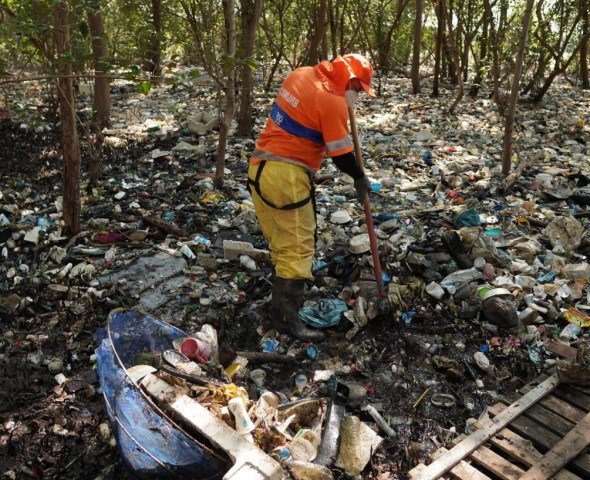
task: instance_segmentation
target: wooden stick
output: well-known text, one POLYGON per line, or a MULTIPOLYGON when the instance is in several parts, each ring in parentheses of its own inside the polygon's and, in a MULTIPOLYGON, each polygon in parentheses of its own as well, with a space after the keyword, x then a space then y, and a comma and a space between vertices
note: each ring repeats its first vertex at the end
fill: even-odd
POLYGON ((175 235, 179 237, 188 237, 188 233, 184 230, 176 226, 166 222, 154 216, 143 216, 142 219, 148 224, 154 226, 163 230, 168 233, 175 235))
MULTIPOLYGON (((367 193, 363 205, 367 227, 367 232, 369 236, 371 253, 372 255, 375 274, 379 294, 380 298, 385 296, 378 246, 373 223, 370 200, 367 193)), ((354 107, 347 97, 348 111, 351 128, 356 159, 358 165, 364 173, 364 168, 361 151, 360 144, 354 111, 354 107)))
POLYGON ((255 364, 275 363, 276 364, 290 364, 292 365, 301 363, 301 355, 296 356, 280 354, 272 352, 258 352, 242 351, 237 353, 238 355, 243 357, 247 359, 250 363, 255 364))

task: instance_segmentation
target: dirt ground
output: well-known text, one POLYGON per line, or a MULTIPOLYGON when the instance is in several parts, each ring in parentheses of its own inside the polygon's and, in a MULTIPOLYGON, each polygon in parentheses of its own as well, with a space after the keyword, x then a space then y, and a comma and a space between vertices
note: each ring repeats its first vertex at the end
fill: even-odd
MULTIPOLYGON (((93 335, 98 327, 104 326, 109 311, 116 306, 129 306, 129 301, 113 292, 107 301, 96 301, 91 310, 78 314, 64 306, 63 293, 50 289, 48 283, 11 285, 5 274, 10 265, 5 264, 0 275, 2 295, 14 293, 31 299, 24 312, 12 313, 3 308, 0 313, 0 479, 131 479, 121 463, 118 450, 99 434, 99 425, 107 421, 95 371, 90 359, 96 347, 93 335), (46 362, 53 358, 63 362, 68 382, 60 389, 46 362)), ((353 339, 354 349, 345 336, 351 325, 343 324, 329 332, 329 340, 320 346, 320 358, 304 360, 296 371, 286 366, 268 366, 268 388, 284 389, 296 374, 303 372, 311 379, 321 360, 337 357, 353 368, 348 380, 365 385, 371 404, 379 404, 383 413, 394 420, 398 438, 386 440, 362 475, 368 479, 402 479, 417 462, 425 459, 434 439, 440 443, 463 432, 467 418, 477 418, 495 398, 524 384, 537 375, 525 352, 515 349, 489 354, 503 368, 494 375, 482 376, 485 386, 475 389, 472 356, 491 336, 479 324, 457 318, 456 313, 445 307, 441 309, 417 296, 411 304, 415 315, 407 324, 396 319, 377 319, 353 339), (451 408, 438 407, 427 401, 416 401, 427 388, 452 394, 457 400, 451 408), (439 369, 429 360, 435 354, 455 360, 455 369, 439 369), (392 362, 399 370, 391 376, 392 362)), ((33 133, 5 120, 0 122, 0 174, 4 195, 28 186, 33 189, 41 212, 60 193, 61 181, 58 132, 33 133)), ((247 295, 243 302, 214 310, 221 345, 238 350, 259 351, 260 336, 255 331, 268 312, 251 311, 248 303, 268 293, 259 279, 252 276, 243 288, 247 295)), ((149 145, 128 142, 122 150, 110 146, 105 152, 104 164, 111 165, 107 176, 125 177, 124 159, 137 158, 153 148, 170 146, 153 142, 149 145)), ((33 265, 40 266, 46 257, 27 246, 18 253, 24 258, 34 258, 33 265)), ((194 326, 189 316, 180 316, 174 320, 178 327, 189 330, 194 326)), ((362 420, 372 421, 365 412, 355 409, 362 420)), ((347 478, 344 472, 335 470, 335 478, 347 478)), ((218 275, 234 275, 229 265, 227 271, 218 275)), ((402 278, 407 272, 389 272, 402 278)), ((190 230, 200 227, 180 224, 190 230)))

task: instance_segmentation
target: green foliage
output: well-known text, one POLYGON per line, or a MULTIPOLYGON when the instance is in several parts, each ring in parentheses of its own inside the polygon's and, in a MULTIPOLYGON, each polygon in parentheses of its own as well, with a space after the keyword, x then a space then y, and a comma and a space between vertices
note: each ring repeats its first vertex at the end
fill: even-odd
POLYGON ((152 88, 154 86, 152 82, 148 81, 140 81, 137 86, 137 91, 140 93, 144 95, 148 95, 148 94, 152 88))
MULTIPOLYGON (((225 53, 225 28, 221 0, 162 0, 162 31, 159 38, 163 47, 162 62, 165 84, 191 88, 195 77, 205 71, 215 78, 222 79, 231 70, 246 66, 253 71, 278 63, 279 68, 292 69, 303 60, 316 29, 321 0, 268 0, 264 2, 263 13, 257 33, 255 55, 247 57, 239 50, 231 57, 225 53), (192 68, 179 68, 188 65, 192 68)), ((87 15, 102 7, 108 56, 99 61, 104 71, 121 73, 132 81, 144 78, 142 67, 148 59, 153 39, 152 2, 143 0, 69 0, 71 27, 71 52, 56 59, 53 43, 53 13, 57 1, 21 0, 5 0, 0 3, 0 71, 27 69, 52 73, 59 62, 68 62, 75 73, 89 72, 93 67, 92 38, 87 15)), ((330 10, 328 18, 334 30, 328 24, 322 55, 329 57, 341 50, 362 52, 371 55, 376 66, 391 69, 405 65, 411 55, 415 2, 404 0, 333 0, 327 2, 330 10)), ((554 61, 549 50, 569 55, 583 35, 580 24, 574 26, 581 4, 579 0, 552 0, 543 2, 541 18, 534 16, 525 59, 522 82, 544 77, 541 71, 551 69, 554 61), (570 39, 565 35, 574 29, 570 39)), ((513 70, 524 10, 525 0, 499 0, 493 2, 492 19, 497 35, 490 40, 500 56, 501 76, 508 78, 513 70), (503 5, 506 9, 505 20, 501 14, 503 5)), ((464 49, 465 35, 474 35, 469 55, 478 58, 484 0, 454 0, 452 24, 459 29, 458 47, 464 49)), ((432 63, 436 37, 436 20, 432 1, 426 1, 424 7, 425 16, 423 28, 422 58, 432 63)), ((238 39, 241 26, 240 13, 251 5, 238 0, 236 22, 238 39)), ((484 72, 490 71, 492 55, 488 55, 481 67, 484 72)), ((152 86, 147 82, 137 87, 146 95, 152 86)))

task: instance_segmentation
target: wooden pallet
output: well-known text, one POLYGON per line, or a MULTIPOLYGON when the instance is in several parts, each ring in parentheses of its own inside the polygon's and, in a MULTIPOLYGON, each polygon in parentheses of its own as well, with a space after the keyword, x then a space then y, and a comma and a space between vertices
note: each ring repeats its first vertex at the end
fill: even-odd
POLYGON ((559 480, 590 479, 590 456, 586 450, 590 442, 590 388, 578 388, 560 383, 555 375, 539 379, 520 391, 521 396, 498 403, 489 408, 490 419, 475 423, 472 433, 457 438, 450 449, 442 448, 430 455, 433 462, 429 465, 419 465, 409 472, 410 480, 432 480, 443 478, 465 480, 540 480, 552 478, 559 480))

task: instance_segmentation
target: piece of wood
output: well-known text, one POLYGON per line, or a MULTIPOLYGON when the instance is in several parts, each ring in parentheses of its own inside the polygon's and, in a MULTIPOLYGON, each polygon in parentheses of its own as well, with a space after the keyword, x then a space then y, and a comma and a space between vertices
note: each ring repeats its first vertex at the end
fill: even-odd
POLYGON ((526 394, 521 399, 505 409, 502 413, 498 415, 483 427, 467 437, 464 441, 449 450, 448 454, 435 461, 424 470, 417 475, 409 478, 413 480, 435 480, 439 478, 488 440, 492 436, 501 430, 513 420, 532 405, 555 389, 559 382, 556 374, 553 375, 526 394))
MULTIPOLYGON (((484 474, 479 471, 474 467, 465 461, 460 461, 456 466, 451 469, 449 473, 453 476, 460 480, 490 480, 490 477, 484 474)), ((436 451, 431 454, 431 458, 435 460, 445 455, 449 451, 445 447, 441 447, 436 451)))
MULTIPOLYGON (((540 446, 544 449, 549 450, 561 440, 561 437, 533 420, 524 416, 521 416, 513 420, 510 424, 510 429, 527 438, 531 439, 535 444, 540 446)), ((584 473, 585 478, 590 478, 590 455, 581 453, 570 463, 577 469, 584 473)), ((489 409, 491 415, 497 414, 501 415, 503 409, 508 408, 501 404, 497 404, 489 409)))
POLYGON ((284 364, 293 365, 301 363, 303 356, 301 355, 294 356, 281 354, 272 352, 262 352, 240 351, 239 350, 238 355, 247 359, 249 363, 258 365, 267 363, 284 364))
POLYGON ((146 223, 161 229, 167 233, 175 235, 179 237, 188 237, 188 234, 185 230, 178 227, 177 226, 164 221, 154 216, 143 216, 142 220, 146 223))
POLYGON ((543 480, 547 479, 580 453, 590 444, 590 412, 585 417, 548 452, 545 455, 538 463, 531 467, 520 480, 543 480))
POLYGON ((469 458, 475 461, 503 480, 518 480, 525 472, 509 461, 494 452, 488 448, 482 446, 477 449, 471 454, 469 458))
POLYGON ((535 405, 528 409, 525 415, 551 431, 561 436, 565 435, 575 426, 575 422, 569 419, 565 419, 547 409, 540 405, 535 405))
POLYGON ((534 162, 533 160, 524 160, 524 159, 519 162, 519 164, 513 172, 506 176, 503 183, 500 187, 501 191, 505 192, 521 177, 524 170, 529 168, 534 162))
POLYGON ((564 400, 585 412, 590 412, 590 395, 585 394, 577 388, 572 387, 571 385, 561 384, 559 388, 554 392, 554 395, 564 400))
MULTIPOLYGON (((570 404, 566 401, 560 399, 553 395, 549 395, 541 400, 539 404, 563 418, 577 423, 583 419, 585 415, 583 411, 570 404)), ((527 389, 524 386, 521 392, 526 393, 527 389)))
MULTIPOLYGON (((531 467, 537 463, 543 458, 543 454, 538 451, 533 445, 531 441, 506 428, 490 439, 491 445, 518 462, 523 464, 527 467, 531 467)), ((580 480, 582 478, 566 470, 561 470, 554 474, 555 480, 580 480)))
POLYGON ((559 342, 551 342, 544 345, 545 350, 546 350, 566 359, 572 360, 576 358, 577 353, 577 349, 559 342))

